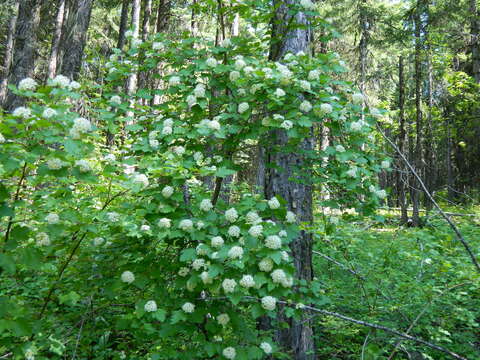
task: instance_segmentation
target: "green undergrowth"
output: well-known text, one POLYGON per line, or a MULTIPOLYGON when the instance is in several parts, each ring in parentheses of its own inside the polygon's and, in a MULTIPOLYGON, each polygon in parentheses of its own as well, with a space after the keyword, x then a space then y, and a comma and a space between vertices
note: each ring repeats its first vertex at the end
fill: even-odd
MULTIPOLYGON (((410 228, 399 225, 398 213, 391 211, 380 211, 380 216, 373 220, 345 214, 341 217, 319 216, 316 231, 314 262, 315 275, 325 288, 325 308, 357 319, 379 324, 404 332, 415 322, 409 334, 446 348, 468 359, 480 359, 480 278, 464 248, 446 222, 434 211, 423 217, 425 224, 422 228, 410 228), (328 256, 342 265, 336 264, 317 253, 328 256)), ((337 318, 321 316, 317 318, 316 326, 321 359, 388 359, 399 339, 392 334, 346 322, 337 318)), ((400 343, 395 359, 449 359, 449 355, 411 341, 400 343)), ((480 256, 480 218, 476 216, 455 216, 454 220, 475 254, 480 256)), ((467 209, 449 208, 448 212, 478 214, 480 207, 467 209)))

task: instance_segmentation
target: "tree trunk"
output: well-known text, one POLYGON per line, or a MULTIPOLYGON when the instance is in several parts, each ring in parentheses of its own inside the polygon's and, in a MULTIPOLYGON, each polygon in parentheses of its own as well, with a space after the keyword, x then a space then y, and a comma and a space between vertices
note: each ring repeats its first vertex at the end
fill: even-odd
POLYGON ((157 24, 156 28, 158 33, 163 32, 167 29, 168 24, 171 11, 171 0, 160 0, 159 6, 157 12, 157 24))
POLYGON ((196 13, 195 9, 197 2, 197 0, 193 0, 191 13, 191 17, 190 28, 192 36, 196 36, 198 32, 198 23, 196 17, 196 13))
POLYGON ((472 62, 472 66, 473 76, 476 82, 480 84, 480 43, 479 39, 480 27, 480 21, 476 1, 478 0, 469 0, 469 10, 471 18, 470 28, 471 32, 471 44, 472 62))
POLYGON ((236 13, 234 17, 234 19, 231 28, 231 36, 237 36, 239 35, 240 23, 240 17, 239 13, 236 13))
POLYGON ((55 31, 53 36, 51 49, 49 62, 48 67, 47 78, 51 78, 55 77, 57 70, 58 59, 60 43, 61 39, 65 12, 65 0, 58 0, 58 7, 56 19, 55 24, 55 31))
MULTIPOLYGON (((399 149, 402 154, 405 150, 405 140, 406 136, 405 125, 405 108, 404 73, 404 67, 403 58, 401 55, 399 58, 399 149)), ((402 161, 397 154, 397 164, 398 170, 396 173, 396 180, 398 195, 398 200, 401 211, 401 222, 405 224, 408 220, 407 205, 405 187, 408 177, 405 176, 405 167, 402 161)))
MULTIPOLYGON (((263 186, 266 198, 270 198, 276 195, 283 197, 287 201, 289 209, 296 214, 299 221, 311 223, 313 219, 312 206, 312 186, 308 184, 309 172, 309 167, 305 165, 305 159, 300 155, 301 151, 287 154, 280 152, 289 139, 284 130, 274 130, 269 136, 272 141, 271 148, 265 150, 266 164, 275 164, 275 167, 266 166, 265 182, 263 186), (302 180, 296 170, 300 167, 303 171, 302 180)), ((272 61, 280 61, 287 52, 296 53, 300 51, 308 52, 311 39, 311 35, 307 16, 302 12, 292 15, 288 8, 297 2, 294 0, 273 0, 275 12, 272 24, 272 39, 269 56, 272 61), (292 22, 303 26, 291 28, 292 22)), ((314 359, 314 341, 312 324, 306 317, 298 321, 290 321, 290 328, 285 331, 281 330, 277 331, 277 338, 282 346, 292 350, 294 359, 301 360, 314 359)), ((298 278, 308 281, 313 279, 312 256, 312 237, 309 233, 302 231, 298 238, 293 241, 290 245, 298 278)), ((311 136, 303 141, 299 146, 299 150, 312 150, 314 146, 313 130, 311 136)))
MULTIPOLYGON (((15 27, 13 59, 10 69, 8 81, 11 84, 17 85, 19 81, 27 77, 33 77, 36 54, 37 36, 37 32, 40 21, 40 11, 42 0, 21 0, 19 6, 18 15, 15 27)), ((4 107, 8 110, 12 110, 24 103, 24 99, 15 95, 11 92, 8 92, 4 107)))
MULTIPOLYGON (((132 17, 131 26, 133 33, 133 38, 137 40, 139 36, 140 20, 140 12, 141 8, 140 0, 133 0, 132 9, 132 17)), ((138 76, 136 72, 132 72, 127 81, 127 92, 130 96, 136 92, 137 86, 138 76)))
POLYGON ((142 33, 142 41, 146 41, 150 32, 150 19, 152 12, 152 0, 143 0, 143 12, 142 33))
POLYGON ((359 52, 360 74, 360 84, 359 88, 363 94, 365 92, 366 76, 367 61, 368 41, 369 34, 368 30, 369 26, 368 21, 366 10, 367 10, 367 5, 366 0, 360 0, 359 9, 360 27, 361 37, 359 45, 359 52))
POLYGON ((127 27, 128 21, 128 17, 130 2, 129 0, 123 0, 122 4, 121 15, 120 23, 118 40, 117 43, 117 48, 122 50, 125 44, 125 34, 127 27))
MULTIPOLYGON (((416 127, 416 141, 414 153, 414 158, 415 168, 418 174, 421 176, 423 175, 422 140, 422 127, 423 125, 421 105, 422 89, 422 81, 421 58, 422 45, 421 32, 422 32, 421 17, 423 8, 422 0, 417 1, 417 9, 415 15, 415 89, 416 127)), ((420 192, 418 183, 414 178, 412 192, 412 205, 413 209, 412 216, 413 226, 420 226, 419 210, 420 202, 420 192)))
POLYGON ((84 53, 84 49, 87 38, 87 33, 89 26, 93 4, 93 0, 80 0, 71 2, 66 29, 66 35, 64 39, 63 49, 62 74, 72 79, 77 79, 81 69, 84 53))
POLYGON ((19 8, 20 1, 16 0, 11 10, 12 12, 8 26, 8 31, 3 63, 3 71, 2 76, 0 82, 0 107, 4 103, 7 93, 8 78, 12 61, 14 46, 14 41, 15 31, 19 8))

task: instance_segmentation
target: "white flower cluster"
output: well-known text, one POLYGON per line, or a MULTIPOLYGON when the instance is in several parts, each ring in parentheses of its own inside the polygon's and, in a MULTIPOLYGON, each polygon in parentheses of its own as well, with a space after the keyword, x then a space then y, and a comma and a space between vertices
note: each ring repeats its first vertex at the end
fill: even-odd
POLYGON ((254 225, 259 223, 262 221, 260 217, 257 212, 253 211, 249 211, 246 216, 246 220, 248 224, 254 224, 254 225))
POLYGON ((277 249, 281 248, 282 244, 281 239, 278 235, 269 235, 265 240, 265 246, 272 249, 277 249))
POLYGON ((225 313, 224 313, 217 315, 217 321, 220 325, 224 326, 229 323, 230 319, 229 315, 225 313))
POLYGON ((226 279, 222 282, 222 286, 225 293, 229 293, 234 292, 235 288, 237 284, 235 280, 231 279, 226 279))
POLYGON ((202 98, 206 96, 206 89, 204 84, 198 83, 200 84, 197 84, 194 90, 194 96, 197 98, 202 98))
POLYGON ((324 114, 328 114, 332 112, 333 111, 333 107, 328 103, 322 103, 320 107, 322 113, 324 114))
POLYGON ((247 111, 248 111, 249 107, 249 104, 245 102, 238 104, 238 111, 241 115, 242 114, 247 111))
POLYGON ((300 4, 304 9, 309 10, 314 10, 315 8, 315 4, 310 0, 300 0, 300 4))
POLYGON ((109 221, 112 222, 116 222, 120 220, 120 215, 118 213, 114 212, 108 212, 106 215, 109 221))
POLYGON ((54 213, 49 213, 45 218, 46 222, 50 224, 57 224, 60 220, 58 214, 54 213))
POLYGON ((100 237, 97 237, 93 239, 92 242, 94 246, 100 246, 105 242, 104 238, 100 237))
POLYGON ((133 179, 132 178, 133 183, 143 185, 141 186, 146 187, 149 185, 149 181, 147 176, 144 174, 140 174, 136 173, 138 174, 134 174, 133 179))
POLYGON ((179 276, 184 277, 188 275, 189 271, 189 269, 187 267, 183 267, 179 269, 178 274, 179 276))
POLYGON ((285 220, 286 220, 287 223, 292 223, 296 222, 296 216, 293 212, 289 211, 287 211, 285 220))
POLYGON ((218 63, 216 59, 214 58, 208 58, 206 61, 206 65, 209 67, 214 68, 216 67, 218 63))
POLYGON ((141 224, 140 230, 143 231, 150 231, 151 229, 149 225, 143 224, 142 226, 141 224))
POLYGON ((270 272, 273 268, 273 261, 269 258, 265 258, 261 260, 258 265, 260 270, 264 272, 270 272))
POLYGON ((161 218, 160 220, 159 218, 157 225, 161 228, 170 228, 171 226, 171 219, 165 218, 161 218))
POLYGON ((155 50, 159 51, 160 52, 164 51, 165 47, 163 43, 161 42, 154 42, 152 45, 152 49, 155 50))
POLYGON ((76 165, 79 169, 79 171, 83 173, 88 172, 92 170, 91 167, 90 163, 86 160, 84 159, 80 159, 82 160, 77 160, 75 163, 75 167, 76 165))
POLYGON ((45 232, 41 232, 36 235, 36 242, 38 246, 49 246, 51 243, 49 236, 45 232))
POLYGON ((18 87, 19 90, 24 91, 31 91, 35 90, 38 85, 36 81, 34 79, 27 77, 19 82, 18 87))
POLYGON ((192 220, 188 219, 182 219, 179 224, 179 228, 184 231, 190 232, 191 231, 194 229, 194 224, 192 220))
POLYGON ((170 186, 165 186, 162 190, 162 194, 165 198, 169 198, 173 195, 174 191, 174 188, 170 186))
POLYGON ((361 120, 355 122, 352 122, 350 125, 351 130, 356 132, 361 131, 363 127, 365 124, 365 122, 361 120))
POLYGON ((381 162, 381 167, 384 169, 389 169, 390 167, 390 162, 386 160, 385 160, 381 162))
POLYGON ((263 342, 260 344, 260 348, 264 351, 265 354, 270 354, 272 351, 273 350, 271 344, 267 342, 263 342))
POLYGON ((111 97, 110 100, 111 103, 116 105, 120 105, 122 102, 122 100, 120 96, 116 95, 115 95, 111 97))
POLYGON ((303 89, 301 90, 307 91, 311 91, 311 86, 310 82, 309 82, 305 80, 300 80, 299 82, 299 86, 303 89))
POLYGON ((87 119, 80 117, 81 118, 76 118, 74 121, 73 127, 70 129, 70 133, 71 137, 75 139, 79 139, 83 133, 89 132, 90 131, 92 127, 90 121, 87 119))
POLYGON ((169 85, 172 86, 176 86, 180 85, 181 81, 180 77, 176 76, 172 76, 169 80, 169 85))
POLYGON ((280 208, 280 204, 279 200, 275 197, 274 197, 269 200, 268 201, 268 205, 270 208, 271 209, 276 209, 280 208))
POLYGON ((356 93, 352 94, 352 101, 353 103, 359 105, 357 104, 362 104, 364 100, 364 96, 360 93, 356 93))
POLYGON ((357 173, 357 167, 353 166, 349 168, 349 170, 345 173, 350 177, 356 177, 357 173))
POLYGON ((235 348, 231 347, 226 347, 222 352, 223 356, 228 359, 231 360, 235 359, 236 355, 236 351, 235 348))
POLYGON ((204 259, 200 258, 196 259, 192 262, 192 268, 197 271, 198 271, 206 266, 205 261, 204 259))
POLYGON ((342 153, 346 151, 344 147, 345 146, 340 145, 336 145, 335 150, 338 152, 342 153))
POLYGON ((199 207, 200 207, 201 210, 206 212, 210 211, 213 207, 213 205, 210 199, 203 199, 200 203, 199 207))
POLYGON ((271 274, 272 279, 274 283, 278 283, 282 285, 283 287, 287 288, 292 286, 293 284, 293 279, 292 277, 288 277, 284 271, 280 269, 276 269, 278 270, 274 270, 271 274))
POLYGON ((69 81, 68 77, 61 75, 57 75, 56 77, 51 80, 50 81, 50 85, 53 86, 57 86, 63 88, 68 88, 70 84, 70 79, 69 81))
POLYGON ((235 208, 230 208, 225 212, 225 216, 226 220, 230 222, 231 223, 235 222, 238 218, 238 213, 235 208))
POLYGON ((32 116, 32 112, 31 109, 24 107, 18 107, 12 112, 13 116, 19 117, 25 119, 27 119, 31 117, 32 116))
POLYGON ((261 299, 261 301, 262 307, 266 310, 273 311, 271 310, 275 310, 277 301, 278 300, 274 297, 270 296, 266 296, 261 299))
POLYGON ((219 247, 223 246, 224 242, 223 238, 220 236, 216 236, 211 239, 211 246, 215 248, 221 248, 219 247))
POLYGON ((305 100, 300 104, 299 108, 301 111, 307 113, 311 111, 312 110, 312 106, 310 102, 306 100, 305 100))
POLYGON ((134 274, 130 271, 124 271, 121 275, 121 281, 127 283, 132 283, 135 279, 135 278, 134 274))
POLYGON ((61 169, 64 165, 63 161, 57 158, 55 158, 47 160, 47 167, 51 170, 57 170, 61 169))
POLYGON ((5 138, 0 132, 0 144, 5 142, 5 138))
POLYGON ((211 284, 213 282, 213 278, 210 277, 208 272, 207 271, 203 271, 200 275, 200 277, 202 281, 205 285, 211 284))
POLYGON ((263 231, 263 226, 261 225, 253 225, 248 231, 251 236, 255 238, 257 238, 261 236, 263 231))
POLYGON ((250 288, 256 286, 253 276, 249 275, 243 275, 242 279, 239 282, 240 286, 244 287, 245 288, 250 288))
POLYGON ((157 305, 155 301, 154 300, 150 300, 146 302, 144 306, 144 310, 147 312, 153 312, 157 311, 157 305))
POLYGON ((187 313, 193 313, 195 309, 195 305, 189 302, 187 302, 182 305, 182 310, 187 313))
POLYGON ((311 70, 308 75, 308 80, 313 81, 318 81, 320 76, 320 71, 318 70, 311 70))
POLYGON ((45 108, 43 112, 42 113, 42 117, 46 119, 48 119, 52 118, 52 117, 57 115, 57 111, 51 108, 47 108, 49 107, 45 108))
POLYGON ((228 235, 232 236, 233 237, 239 237, 240 235, 240 228, 238 226, 232 225, 234 226, 230 226, 228 230, 228 235))
POLYGON ((235 71, 231 71, 229 77, 230 81, 234 82, 239 79, 241 74, 240 73, 239 71, 233 70, 235 71))
POLYGON ((231 259, 241 259, 243 256, 244 251, 242 247, 238 246, 233 246, 228 252, 228 257, 231 259))
POLYGON ((281 123, 280 127, 286 130, 288 130, 292 128, 293 128, 293 122, 289 120, 285 120, 281 123))
POLYGON ((283 89, 277 88, 275 92, 274 93, 276 97, 282 97, 286 95, 285 91, 283 89))

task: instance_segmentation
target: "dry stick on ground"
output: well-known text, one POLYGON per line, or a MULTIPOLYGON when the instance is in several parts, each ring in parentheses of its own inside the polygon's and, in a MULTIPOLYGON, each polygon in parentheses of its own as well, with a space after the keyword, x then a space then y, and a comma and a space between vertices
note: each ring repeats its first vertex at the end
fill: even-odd
POLYGON ((378 124, 377 125, 377 129, 398 154, 407 166, 419 183, 424 192, 429 199, 432 203, 437 209, 441 215, 447 222, 453 230, 456 235, 458 239, 462 244, 469 255, 473 264, 476 268, 480 274, 480 265, 477 260, 473 252, 468 244, 460 232, 457 227, 450 218, 441 208, 429 192, 421 178, 402 152, 398 148, 391 139, 387 137, 378 124))
MULTIPOLYGON (((431 299, 417 316, 407 329, 405 333, 408 334, 417 323, 419 320, 424 314, 433 302, 447 292, 464 285, 468 283, 461 283, 463 284, 458 284, 449 288, 446 289, 439 294, 435 297, 431 299)), ((399 339, 395 345, 393 350, 387 360, 392 360, 394 357, 397 351, 403 340, 399 339)))

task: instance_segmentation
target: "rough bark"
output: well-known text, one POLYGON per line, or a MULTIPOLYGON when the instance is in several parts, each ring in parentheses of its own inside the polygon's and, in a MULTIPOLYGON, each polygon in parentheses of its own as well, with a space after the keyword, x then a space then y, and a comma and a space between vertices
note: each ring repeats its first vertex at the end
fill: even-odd
POLYGON ((156 25, 157 32, 164 32, 167 28, 169 20, 171 13, 171 0, 160 0, 160 2, 157 11, 157 27, 156 25))
MULTIPOLYGON (((300 222, 312 222, 312 186, 308 183, 309 169, 301 152, 313 150, 314 144, 314 138, 313 133, 299 145, 298 151, 287 153, 283 152, 288 141, 288 136, 284 130, 274 130, 269 136, 273 143, 265 151, 265 163, 273 165, 265 167, 266 173, 263 186, 266 198, 270 198, 276 195, 280 196, 287 201, 289 209, 295 213, 300 222), (298 175, 301 169, 302 176, 298 175)), ((296 53, 300 51, 308 52, 311 36, 308 18, 304 13, 300 12, 293 16, 288 10, 295 0, 275 0, 273 3, 275 11, 272 23, 272 39, 269 56, 272 61, 280 61, 287 52, 296 53)), ((281 330, 277 331, 277 339, 285 349, 291 349, 294 359, 300 360, 315 359, 313 330, 311 322, 305 318, 298 321, 290 321, 290 328, 285 331, 281 330)), ((312 235, 303 231, 290 245, 298 278, 309 281, 313 279, 312 256, 312 235)))
POLYGON ((128 17, 130 2, 129 0, 123 0, 122 5, 120 23, 119 30, 119 34, 117 44, 117 48, 122 50, 125 44, 125 34, 127 27, 128 21, 128 17))
POLYGON ((480 22, 477 5, 477 0, 469 0, 469 10, 471 18, 470 26, 471 36, 471 44, 472 62, 472 66, 473 76, 477 83, 480 83, 480 43, 479 39, 480 31, 480 22))
MULTIPOLYGON (((416 169, 420 176, 423 176, 422 139, 423 124, 421 104, 422 90, 422 66, 421 62, 422 46, 422 40, 421 36, 422 30, 421 16, 422 16, 423 5, 422 0, 418 0, 414 21, 415 21, 415 102, 416 116, 415 120, 416 130, 416 140, 414 154, 414 162, 416 169)), ((412 213, 412 221, 414 226, 419 226, 420 224, 419 212, 420 200, 420 191, 418 188, 418 182, 413 179, 413 185, 411 191, 413 212, 412 213)))
MULTIPOLYGON (((399 58, 399 143, 399 148, 402 153, 406 152, 405 151, 405 139, 406 135, 405 126, 405 101, 404 78, 404 65, 403 58, 401 55, 399 58)), ((405 224, 408 220, 407 205, 405 190, 405 184, 407 180, 403 174, 405 174, 403 163, 399 158, 397 154, 397 164, 398 170, 396 173, 396 182, 398 194, 398 199, 399 205, 401 209, 401 222, 405 224)))
POLYGON ((197 3, 197 0, 193 0, 192 4, 191 17, 190 25, 190 29, 192 36, 196 36, 198 32, 198 23, 196 18, 196 14, 195 7, 197 3))
POLYGON ((150 19, 152 12, 152 0, 143 0, 143 12, 142 33, 142 41, 146 41, 150 32, 150 19))
POLYGON ((7 90, 8 80, 13 55, 14 41, 15 31, 19 8, 20 1, 16 0, 11 10, 12 12, 8 25, 8 30, 6 43, 5 48, 3 64, 3 70, 2 75, 0 81, 0 105, 2 105, 5 100, 7 94, 7 90))
POLYGON ((369 27, 367 11, 367 0, 360 0, 359 8, 360 32, 359 54, 360 72, 360 82, 359 87, 362 93, 365 92, 367 60, 368 43, 369 33, 369 27))
MULTIPOLYGON (((15 27, 14 46, 13 56, 8 81, 11 84, 17 85, 19 81, 27 77, 33 77, 36 55, 37 32, 40 21, 40 11, 42 0, 21 0, 19 6, 18 15, 15 27)), ((11 92, 8 92, 4 106, 8 111, 24 104, 24 99, 15 95, 11 92)))
POLYGON ((84 55, 84 50, 87 39, 87 32, 89 27, 92 9, 94 0, 80 0, 71 2, 68 17, 66 21, 66 32, 63 45, 63 57, 61 70, 62 74, 72 79, 77 79, 79 75, 81 68, 84 55))
POLYGON ((66 0, 58 0, 58 7, 55 24, 55 31, 53 36, 52 43, 48 65, 47 78, 51 78, 55 77, 57 70, 58 58, 63 26, 65 12, 65 8, 66 0))

